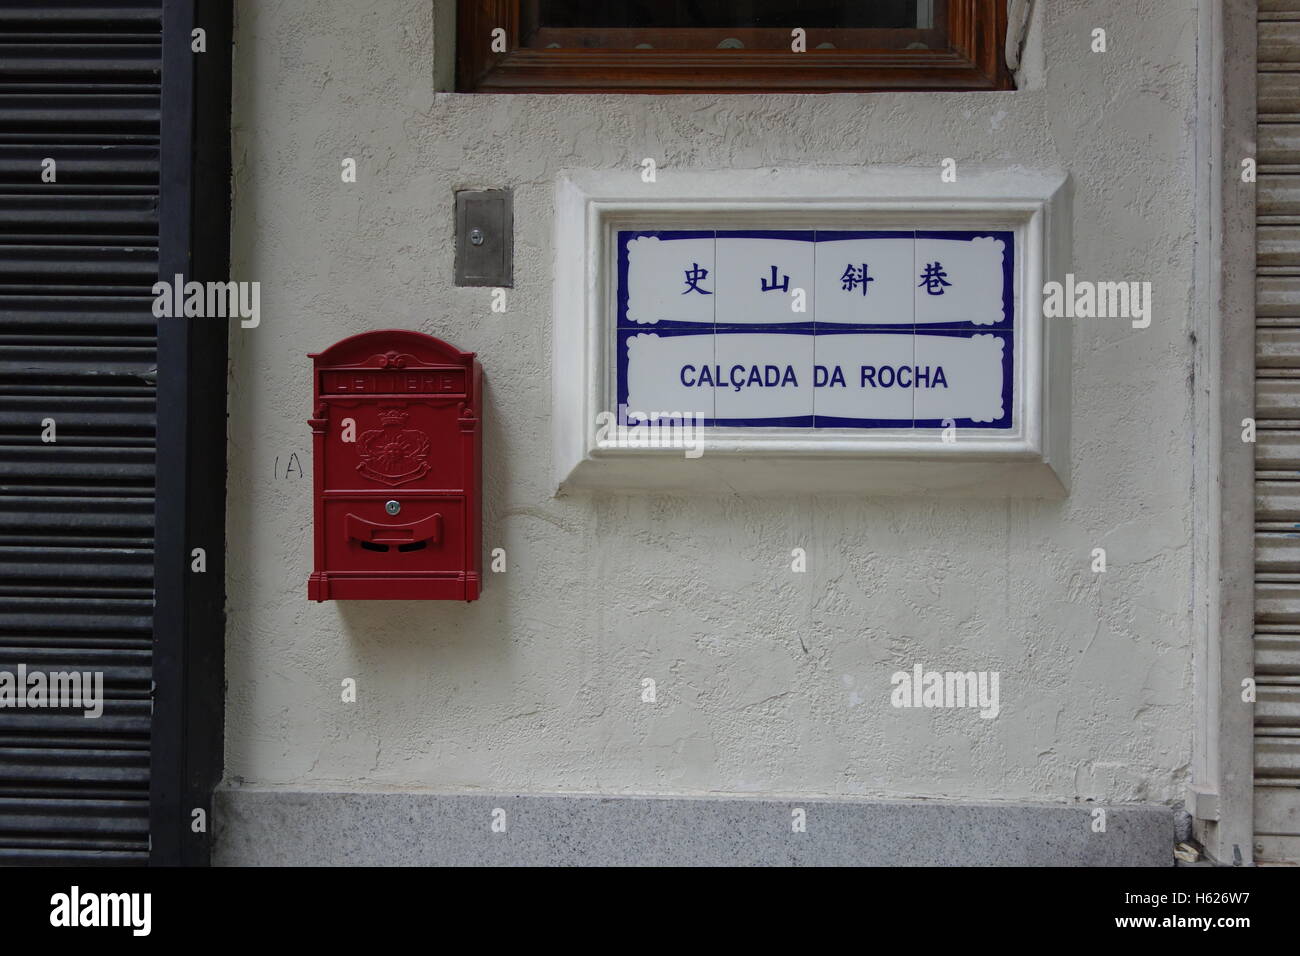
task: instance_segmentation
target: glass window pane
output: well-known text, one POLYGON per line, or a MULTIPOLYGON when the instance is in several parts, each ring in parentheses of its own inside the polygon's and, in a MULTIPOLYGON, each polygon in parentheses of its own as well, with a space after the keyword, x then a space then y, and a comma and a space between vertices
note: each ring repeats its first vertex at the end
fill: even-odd
POLYGON ((947 0, 600 0, 526 0, 522 5, 523 46, 537 48, 667 49, 789 49, 793 27, 807 30, 807 50, 925 49, 945 46, 947 0))
POLYGON ((918 4, 916 0, 602 0, 598 4, 587 0, 538 0, 538 25, 544 27, 725 28, 729 27, 822 29, 829 28, 918 28, 918 4))

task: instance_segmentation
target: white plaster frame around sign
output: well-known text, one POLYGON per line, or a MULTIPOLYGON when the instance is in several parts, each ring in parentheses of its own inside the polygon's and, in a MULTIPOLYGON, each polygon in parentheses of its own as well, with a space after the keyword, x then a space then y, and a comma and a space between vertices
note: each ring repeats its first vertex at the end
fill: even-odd
POLYGON ((659 169, 656 183, 643 182, 639 170, 564 173, 557 184, 554 254, 553 407, 555 481, 561 493, 585 488, 630 491, 945 495, 1061 497, 1068 493, 1071 339, 1067 320, 1044 321, 1041 290, 1045 281, 1063 278, 1068 263, 1071 225, 1067 174, 1058 170, 961 168, 957 183, 941 183, 938 165, 928 169, 838 167, 712 171, 659 169), (707 428, 703 456, 688 459, 680 449, 601 448, 596 444, 597 414, 613 409, 615 235, 619 229, 755 228, 774 229, 1009 229, 1015 233, 1015 427, 1011 430, 962 429, 955 442, 945 444, 935 432, 794 428, 707 428))

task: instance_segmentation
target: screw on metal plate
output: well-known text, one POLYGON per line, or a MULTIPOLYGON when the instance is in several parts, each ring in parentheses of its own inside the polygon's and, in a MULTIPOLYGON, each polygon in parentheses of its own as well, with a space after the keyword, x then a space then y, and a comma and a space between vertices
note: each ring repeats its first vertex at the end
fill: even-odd
POLYGON ((401 507, 400 503, 395 500, 388 500, 385 505, 385 511, 392 516, 399 514, 401 507))
POLYGON ((479 228, 474 228, 470 231, 469 238, 472 245, 479 246, 484 242, 484 236, 482 232, 479 228))

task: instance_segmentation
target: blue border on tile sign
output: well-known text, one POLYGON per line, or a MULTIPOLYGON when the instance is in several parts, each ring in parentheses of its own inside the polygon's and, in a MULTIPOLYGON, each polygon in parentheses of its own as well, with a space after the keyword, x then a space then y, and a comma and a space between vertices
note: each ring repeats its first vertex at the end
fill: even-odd
MULTIPOLYGON (((912 429, 914 420, 911 416, 901 419, 877 418, 849 418, 816 414, 816 392, 814 388, 814 428, 894 429, 912 429)), ((816 332, 817 338, 844 335, 876 334, 881 335, 909 335, 914 337, 914 325, 892 326, 850 326, 837 323, 827 323, 825 328, 816 332)))
POLYGON ((815 230, 714 230, 715 238, 751 238, 809 242, 815 242, 815 230))
MULTIPOLYGON (((953 418, 953 424, 959 428, 990 429, 1008 429, 1012 428, 1014 389, 1014 333, 1008 330, 994 329, 917 329, 916 337, 929 336, 941 336, 963 338, 970 338, 980 335, 992 335, 1001 338, 1004 343, 1002 359, 1003 386, 1002 391, 1003 417, 991 422, 976 422, 968 418, 953 418)), ((944 419, 921 419, 914 420, 914 428, 944 428, 944 419)))
MULTIPOLYGON (((716 395, 713 410, 703 424, 740 427, 800 427, 885 429, 945 427, 943 419, 891 419, 845 418, 815 415, 815 388, 814 391, 814 415, 783 418, 716 418, 716 395)), ((1014 376, 1014 335, 1011 331, 991 329, 917 329, 913 336, 938 336, 969 338, 979 335, 994 335, 1003 340, 1002 371, 1003 417, 990 422, 976 422, 968 418, 953 418, 954 426, 960 428, 1009 429, 1013 424, 1014 376)), ((618 329, 617 382, 617 402, 620 407, 628 404, 628 358, 627 339, 634 335, 649 334, 670 337, 686 335, 713 336, 720 334, 753 334, 753 327, 715 331, 707 329, 618 329)), ((865 334, 901 334, 896 330, 837 330, 822 335, 865 334)), ((817 335, 811 329, 787 330, 783 334, 817 335)), ((694 412, 698 409, 646 409, 642 411, 669 411, 694 412)))
MULTIPOLYGON (((626 324, 628 260, 627 245, 631 239, 649 235, 664 239, 733 238, 768 238, 810 242, 865 238, 921 238, 962 241, 984 236, 1004 240, 1003 273, 1003 321, 986 327, 963 322, 905 325, 853 325, 827 322, 822 334, 906 334, 901 331, 911 327, 913 335, 944 335, 952 337, 969 337, 980 334, 996 334, 1005 341, 1003 356, 1003 417, 993 422, 975 422, 966 418, 953 419, 957 428, 1008 429, 1013 425, 1014 373, 1014 232, 1003 230, 622 230, 618 232, 617 344, 616 391, 619 406, 627 406, 627 335, 648 333, 662 336, 749 333, 817 334, 815 321, 800 323, 764 323, 746 324, 665 320, 656 323, 626 324)), ((722 419, 708 418, 703 423, 707 426, 888 429, 944 427, 942 419, 856 419, 814 415, 785 418, 722 419)))
POLYGON ((877 230, 873 231, 851 230, 815 230, 815 242, 832 241, 841 241, 863 239, 913 239, 916 235, 915 230, 877 230))
POLYGON ((971 322, 917 323, 918 327, 925 327, 937 329, 962 328, 972 328, 1004 331, 1009 330, 1014 331, 1014 278, 1015 244, 1014 233, 1006 230, 986 230, 982 231, 960 230, 918 230, 915 234, 916 240, 927 239, 958 241, 969 241, 977 238, 990 237, 1004 241, 1004 250, 1002 268, 1003 315, 1001 321, 992 325, 978 326, 971 322))
MULTIPOLYGON (((646 334, 670 337, 693 335, 714 337, 713 327, 700 326, 695 328, 625 328, 617 330, 617 354, 616 391, 617 403, 616 407, 626 407, 628 403, 628 358, 627 340, 634 335, 646 334)), ((643 412, 664 411, 694 412, 698 409, 636 409, 643 412)), ((716 406, 709 408, 709 415, 704 421, 704 425, 713 425, 717 423, 713 417, 716 406)))
MULTIPOLYGON (((664 320, 648 323, 637 323, 627 319, 627 311, 629 295, 628 281, 629 263, 628 244, 633 238, 654 237, 666 240, 715 238, 715 230, 620 230, 617 235, 618 248, 617 254, 616 325, 618 329, 629 328, 651 329, 658 328, 712 328, 714 321, 702 322, 675 320, 664 320)), ((716 274, 716 257, 713 270, 716 274)))
MULTIPOLYGON (((765 324, 719 326, 715 334, 715 342, 718 335, 753 334, 779 334, 816 336, 810 322, 801 326, 765 324)), ((717 418, 717 424, 723 426, 750 427, 790 427, 811 428, 814 424, 814 414, 803 416, 756 418, 717 418)), ((717 360, 717 352, 715 347, 715 364, 717 360)))

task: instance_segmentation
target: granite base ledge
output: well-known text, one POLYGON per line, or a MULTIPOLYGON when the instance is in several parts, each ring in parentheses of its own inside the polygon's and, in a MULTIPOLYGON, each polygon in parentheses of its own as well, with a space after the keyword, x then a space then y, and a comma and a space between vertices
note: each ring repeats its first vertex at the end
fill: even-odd
POLYGON ((601 865, 735 866, 740 865, 1172 866, 1175 829, 1173 808, 1147 805, 1106 806, 1105 833, 1093 832, 1093 805, 989 804, 947 802, 734 797, 612 796, 555 794, 511 795, 223 788, 215 795, 214 865, 448 865, 601 865), (794 832, 795 810, 805 811, 806 831, 794 832))

